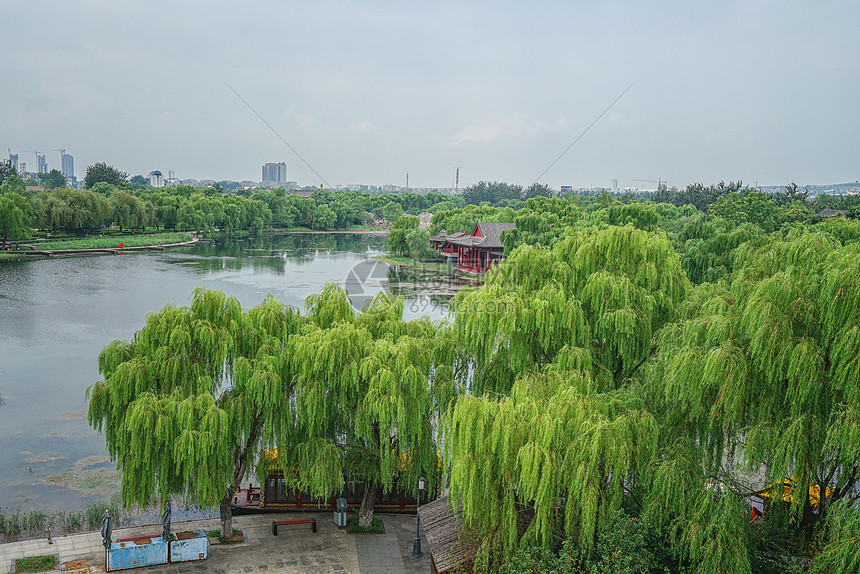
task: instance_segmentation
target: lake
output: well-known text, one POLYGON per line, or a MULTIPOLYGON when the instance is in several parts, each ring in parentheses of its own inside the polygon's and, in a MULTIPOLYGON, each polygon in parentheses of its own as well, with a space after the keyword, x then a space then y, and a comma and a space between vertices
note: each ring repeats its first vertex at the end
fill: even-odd
POLYGON ((49 509, 82 510, 89 502, 108 498, 119 489, 115 465, 108 460, 103 437, 86 424, 86 388, 100 379, 96 360, 102 348, 115 339, 128 339, 144 325, 146 316, 170 303, 187 306, 192 289, 201 285, 236 297, 246 309, 260 303, 269 292, 285 303, 304 310, 304 299, 330 281, 346 285, 356 305, 384 289, 405 296, 407 319, 424 315, 440 320, 447 314, 447 301, 461 284, 455 273, 422 272, 400 266, 392 267, 374 260, 387 249, 385 236, 352 234, 303 234, 225 242, 169 252, 74 258, 0 264, 0 391, 5 401, 0 414, 0 507, 28 509, 39 503, 49 509))

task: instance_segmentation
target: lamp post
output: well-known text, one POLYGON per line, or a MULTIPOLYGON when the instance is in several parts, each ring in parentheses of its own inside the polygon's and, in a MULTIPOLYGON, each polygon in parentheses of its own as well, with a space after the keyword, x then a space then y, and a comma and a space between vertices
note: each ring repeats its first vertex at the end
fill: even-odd
POLYGON ((420 530, 420 517, 417 512, 420 507, 420 498, 423 492, 426 488, 427 480, 424 476, 418 479, 418 494, 416 508, 416 531, 413 548, 411 556, 413 558, 422 558, 423 556, 421 549, 420 530))

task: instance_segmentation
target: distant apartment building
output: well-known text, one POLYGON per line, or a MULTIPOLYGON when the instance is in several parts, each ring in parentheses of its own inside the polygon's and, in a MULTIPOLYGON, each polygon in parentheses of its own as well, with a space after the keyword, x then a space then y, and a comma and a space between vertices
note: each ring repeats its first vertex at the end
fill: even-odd
POLYGON ((62 152, 61 155, 61 171, 64 177, 68 180, 74 180, 74 159, 72 155, 62 152))
POLYGON ((46 157, 45 155, 37 153, 37 171, 40 175, 48 172, 46 157))
POLYGON ((272 187, 284 187, 287 181, 287 167, 285 162, 279 162, 277 163, 265 163, 262 167, 262 185, 272 187))
POLYGON ((10 149, 9 154, 9 161, 11 165, 16 171, 17 173, 19 166, 19 160, 18 162, 19 157, 18 154, 12 154, 10 149))
POLYGON ((148 176, 149 185, 155 188, 159 188, 164 187, 165 184, 162 172, 157 170, 155 171, 151 171, 148 176))

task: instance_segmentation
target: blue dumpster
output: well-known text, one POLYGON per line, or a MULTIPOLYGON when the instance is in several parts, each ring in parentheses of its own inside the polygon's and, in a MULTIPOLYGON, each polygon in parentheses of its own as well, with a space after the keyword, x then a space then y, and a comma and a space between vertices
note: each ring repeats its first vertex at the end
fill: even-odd
POLYGON ((182 562, 206 559, 208 555, 208 538, 205 531, 201 530, 180 532, 174 534, 173 539, 170 543, 170 563, 182 562))
POLYGON ((107 565, 107 570, 111 571, 163 564, 167 564, 167 544, 160 535, 150 537, 141 537, 112 543, 108 552, 107 565))

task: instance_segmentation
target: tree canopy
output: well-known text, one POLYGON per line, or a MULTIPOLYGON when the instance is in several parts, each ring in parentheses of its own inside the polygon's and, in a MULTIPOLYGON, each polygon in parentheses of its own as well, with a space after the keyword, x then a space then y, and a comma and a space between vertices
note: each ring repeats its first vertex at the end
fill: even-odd
POLYGON ((103 162, 99 162, 87 167, 84 183, 86 188, 92 188, 97 182, 104 182, 113 185, 119 185, 127 180, 128 174, 117 169, 103 162))
POLYGON ((294 385, 289 408, 282 412, 277 435, 278 461, 289 483, 315 496, 326 496, 341 491, 346 480, 364 483, 364 492, 359 514, 359 524, 369 527, 377 493, 391 491, 396 476, 402 489, 414 490, 419 476, 427 476, 434 485, 438 474, 438 460, 431 424, 432 404, 428 388, 435 328, 428 320, 403 322, 403 301, 382 294, 370 301, 362 313, 355 314, 344 289, 329 284, 321 293, 308 298, 308 326, 290 340, 288 350, 290 372, 294 385))
POLYGON ((161 312, 150 314, 144 327, 129 341, 113 341, 99 355, 99 369, 104 379, 88 389, 90 424, 105 435, 108 451, 122 473, 122 501, 127 505, 167 501, 171 495, 185 495, 196 504, 221 507, 222 532, 232 532, 231 497, 266 443, 273 442, 282 413, 288 409, 290 379, 283 376, 286 368, 283 350, 290 335, 298 331, 302 321, 298 312, 270 297, 250 311, 243 311, 238 301, 220 292, 196 289, 190 307, 166 306, 161 312))
POLYGON ((550 249, 523 245, 488 275, 487 282, 479 291, 463 292, 455 299, 455 323, 451 334, 471 369, 461 371, 466 394, 456 399, 442 420, 445 455, 450 468, 450 487, 455 506, 462 501, 464 519, 488 537, 483 551, 498 547, 504 556, 514 552, 520 543, 551 547, 556 532, 577 533, 591 547, 601 525, 605 526, 621 505, 625 490, 636 484, 656 453, 658 425, 634 391, 632 381, 652 352, 652 337, 661 326, 672 320, 689 287, 678 258, 664 234, 652 234, 627 226, 571 235, 550 249), (518 514, 528 506, 535 515, 521 540, 517 533, 518 514))

